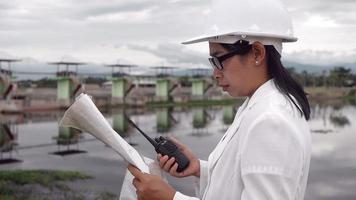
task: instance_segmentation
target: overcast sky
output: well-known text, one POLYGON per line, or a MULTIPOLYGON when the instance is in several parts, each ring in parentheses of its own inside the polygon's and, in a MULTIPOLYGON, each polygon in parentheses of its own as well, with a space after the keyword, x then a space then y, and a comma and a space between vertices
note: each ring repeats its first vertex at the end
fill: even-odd
MULTIPOLYGON (((31 58, 43 62, 63 60, 102 63, 132 63, 142 65, 169 65, 197 67, 207 65, 208 49, 206 44, 185 46, 180 44, 184 40, 203 33, 205 20, 209 4, 209 0, 0 0, 0 57, 31 58)), ((283 57, 287 60, 320 65, 356 62, 356 0, 283 0, 291 14, 293 19, 295 34, 300 40, 296 43, 292 43, 284 46, 283 57)))

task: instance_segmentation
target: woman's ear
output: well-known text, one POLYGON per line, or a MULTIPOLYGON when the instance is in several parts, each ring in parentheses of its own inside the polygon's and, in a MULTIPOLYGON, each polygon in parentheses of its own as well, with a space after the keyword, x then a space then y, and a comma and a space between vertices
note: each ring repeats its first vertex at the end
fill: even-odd
POLYGON ((266 54, 266 50, 263 44, 259 42, 254 42, 252 45, 252 52, 255 64, 255 65, 259 65, 265 61, 266 54))

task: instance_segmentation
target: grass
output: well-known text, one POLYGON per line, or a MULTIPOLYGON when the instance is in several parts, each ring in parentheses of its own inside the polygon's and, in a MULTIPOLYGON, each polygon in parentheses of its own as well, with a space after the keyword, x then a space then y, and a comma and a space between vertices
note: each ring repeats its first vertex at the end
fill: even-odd
POLYGON ((63 171, 41 170, 11 170, 9 171, 0 171, 0 182, 8 181, 13 183, 17 185, 34 184, 39 184, 47 187, 54 183, 58 181, 69 181, 93 178, 83 173, 72 171, 63 171))
POLYGON ((175 102, 171 101, 159 102, 151 102, 147 103, 147 106, 150 107, 161 107, 180 106, 189 106, 193 107, 196 106, 200 106, 205 107, 203 106, 222 105, 233 105, 240 101, 242 102, 244 100, 234 99, 224 99, 220 100, 197 100, 185 102, 175 102))
POLYGON ((9 186, 7 182, 1 180, 0 183, 0 199, 11 199, 10 197, 17 193, 16 188, 10 187, 9 186))
POLYGON ((349 94, 351 88, 343 87, 306 87, 305 90, 309 95, 312 98, 323 98, 332 99, 339 98, 341 99, 349 94))
MULTIPOLYGON (((86 174, 80 172, 72 171, 39 170, 4 170, 0 172, 0 200, 39 200, 62 199, 82 200, 86 199, 85 193, 76 190, 68 186, 65 182, 71 181, 88 179, 93 178, 86 174)), ((106 192, 101 192, 96 199, 115 199, 116 195, 106 192)))
POLYGON ((356 100, 356 90, 351 90, 346 97, 348 99, 352 100, 356 100))
POLYGON ((103 200, 113 200, 118 199, 116 195, 117 194, 113 194, 109 192, 101 192, 97 198, 94 200, 100 200, 98 199, 103 200))

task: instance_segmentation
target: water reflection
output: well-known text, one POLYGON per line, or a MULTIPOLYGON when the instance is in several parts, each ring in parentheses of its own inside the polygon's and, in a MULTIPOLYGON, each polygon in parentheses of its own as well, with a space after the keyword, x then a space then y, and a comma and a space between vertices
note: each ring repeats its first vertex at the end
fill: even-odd
POLYGON ((195 108, 197 109, 193 109, 193 127, 196 129, 204 128, 206 126, 207 122, 207 115, 205 109, 201 108, 195 108))
POLYGON ((172 115, 173 107, 167 107, 165 108, 160 108, 156 110, 156 118, 157 132, 160 133, 167 133, 171 129, 173 124, 178 122, 177 121, 172 115))
POLYGON ((132 141, 131 133, 132 135, 132 128, 129 124, 129 123, 127 119, 128 117, 130 120, 130 114, 124 109, 113 109, 112 112, 112 120, 113 118, 112 126, 113 130, 119 134, 122 138, 126 139, 126 140, 130 145, 135 146, 138 144, 132 141))
POLYGON ((18 136, 18 126, 17 128, 18 116, 16 115, 9 115, 11 116, 0 115, 0 164, 5 164, 20 161, 12 157, 13 155, 13 151, 16 151, 16 147, 18 146, 17 140, 18 136))
POLYGON ((83 138, 83 134, 80 130, 68 127, 59 127, 58 130, 58 136, 54 136, 53 138, 56 142, 58 150, 52 153, 53 154, 63 156, 81 153, 86 153, 86 151, 80 150, 79 147, 80 140, 84 139, 83 138))
MULTIPOLYGON (((356 118, 356 106, 338 104, 334 105, 317 103, 311 105, 311 118, 308 122, 312 131, 313 150, 309 183, 306 199, 344 199, 356 199, 356 191, 351 188, 356 188, 356 149, 354 143, 356 139, 356 126, 354 122, 356 118), (326 189, 331 192, 325 194, 326 189)), ((139 151, 147 154, 154 153, 151 146, 135 129, 131 127, 125 119, 124 113, 135 122, 138 126, 152 137, 158 136, 157 132, 161 134, 171 133, 190 147, 201 158, 206 158, 219 140, 226 129, 233 121, 238 105, 227 105, 223 106, 205 107, 168 108, 150 109, 144 108, 138 109, 117 109, 107 110, 105 116, 112 124, 113 129, 129 142, 139 151)), ((0 118, 0 137, 1 157, 12 157, 11 152, 18 151, 17 158, 22 160, 21 167, 41 167, 31 160, 46 160, 41 163, 53 163, 57 161, 51 157, 55 157, 62 162, 58 166, 66 169, 73 165, 75 158, 69 162, 56 156, 50 155, 46 152, 53 152, 53 148, 58 148, 58 151, 78 150, 87 151, 76 166, 84 167, 80 162, 91 163, 97 170, 105 168, 109 163, 116 167, 118 156, 100 142, 89 135, 70 128, 58 128, 58 121, 63 113, 32 113, 12 119, 8 116, 0 118), (101 166, 99 162, 92 162, 93 157, 100 158, 101 160, 112 159, 101 166)), ((177 182, 175 186, 188 194, 190 190, 184 184, 177 182)), ((107 171, 108 174, 115 174, 117 171, 107 171)), ((106 179, 112 177, 107 175, 106 179)), ((100 170, 99 174, 104 173, 100 170)), ((74 157, 66 157, 69 159, 74 157)), ((116 178, 113 182, 117 182, 116 178)))
POLYGON ((233 122, 234 118, 234 117, 236 113, 235 105, 225 105, 227 106, 223 106, 223 122, 225 125, 229 125, 233 122))
POLYGON ((313 148, 311 166, 309 180, 306 197, 305 199, 356 199, 356 192, 354 189, 356 186, 356 149, 353 142, 356 140, 356 126, 352 123, 356 118, 356 107, 354 106, 337 103, 332 105, 322 104, 317 104, 312 106, 312 117, 309 123, 313 133, 322 133, 320 134, 312 134, 313 148))
POLYGON ((208 120, 207 120, 208 118, 206 110, 203 108, 196 108, 192 110, 193 114, 193 122, 192 120, 193 127, 193 131, 191 135, 199 137, 206 136, 208 133, 207 129, 205 128, 207 124, 208 120))
POLYGON ((345 116, 342 112, 342 110, 343 106, 338 105, 336 106, 332 106, 333 109, 329 117, 329 121, 336 127, 340 128, 344 127, 348 125, 350 125, 350 121, 349 121, 348 117, 345 116))
POLYGON ((347 125, 350 125, 350 123, 349 119, 345 116, 341 114, 334 114, 330 115, 329 119, 332 124, 337 127, 343 127, 347 125))
POLYGON ((115 131, 122 137, 124 138, 129 137, 129 125, 127 119, 126 121, 126 117, 125 110, 113 110, 112 115, 113 121, 112 126, 115 131))
POLYGON ((205 108, 196 108, 192 109, 193 114, 192 125, 193 127, 192 136, 202 137, 211 135, 214 131, 209 131, 211 127, 212 126, 210 126, 213 121, 215 121, 216 116, 216 112, 213 108, 209 108, 203 107, 205 108))
POLYGON ((338 103, 334 105, 316 104, 312 106, 311 107, 311 121, 318 121, 319 123, 316 130, 313 126, 311 129, 313 133, 327 134, 332 133, 338 132, 341 128, 344 128, 351 125, 351 120, 350 122, 349 117, 344 114, 345 110, 345 106, 342 105, 338 103))

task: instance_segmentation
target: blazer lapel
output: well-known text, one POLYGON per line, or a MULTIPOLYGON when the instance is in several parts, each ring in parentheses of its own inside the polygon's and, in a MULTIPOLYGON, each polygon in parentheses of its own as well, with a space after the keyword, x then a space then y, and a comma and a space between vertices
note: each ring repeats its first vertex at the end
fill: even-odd
POLYGON ((247 109, 246 109, 249 99, 246 99, 242 106, 239 109, 235 116, 235 118, 233 122, 224 135, 216 147, 210 155, 208 160, 209 162, 209 168, 212 169, 218 160, 221 156, 227 144, 235 134, 237 131, 240 125, 244 115, 247 109))

